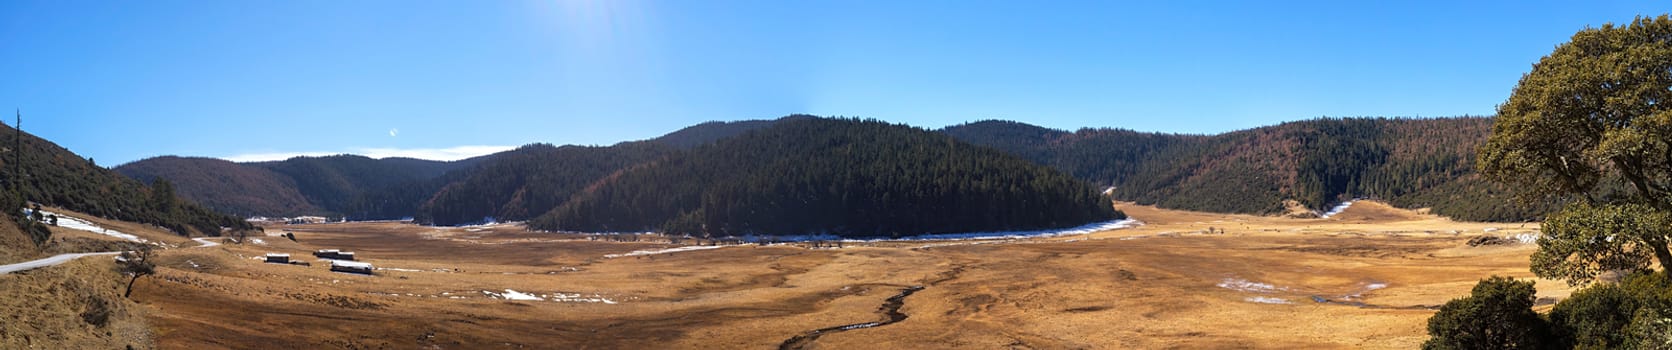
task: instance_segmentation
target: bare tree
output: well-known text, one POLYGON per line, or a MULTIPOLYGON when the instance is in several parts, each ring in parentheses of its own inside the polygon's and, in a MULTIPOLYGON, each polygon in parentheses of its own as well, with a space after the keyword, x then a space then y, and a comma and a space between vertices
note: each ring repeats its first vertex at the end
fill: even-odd
POLYGON ((237 244, 243 244, 248 237, 250 232, 250 230, 235 229, 230 231, 229 237, 237 244))
POLYGON ((148 245, 140 245, 136 250, 123 252, 119 255, 121 271, 131 277, 123 297, 127 298, 131 296, 132 288, 134 284, 139 278, 150 275, 155 274, 155 265, 152 259, 154 251, 152 247, 148 245))

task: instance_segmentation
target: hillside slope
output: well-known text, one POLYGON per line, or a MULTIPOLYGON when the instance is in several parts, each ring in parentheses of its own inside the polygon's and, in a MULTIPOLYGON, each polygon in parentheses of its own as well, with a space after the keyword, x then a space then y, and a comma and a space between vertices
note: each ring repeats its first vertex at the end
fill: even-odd
POLYGON ((353 154, 318 157, 297 157, 281 161, 238 163, 215 159, 166 156, 146 159, 117 166, 115 170, 130 177, 147 181, 160 177, 173 182, 183 196, 226 212, 246 216, 340 215, 361 219, 390 219, 412 216, 420 205, 450 180, 441 179, 447 174, 468 169, 491 157, 487 156, 455 161, 435 161, 404 158, 374 159, 353 154))
POLYGON ((416 220, 421 223, 440 225, 455 225, 497 220, 516 221, 531 219, 561 204, 588 185, 618 170, 658 158, 674 151, 670 147, 648 142, 627 142, 607 147, 565 146, 558 147, 547 144, 534 144, 498 154, 467 173, 458 173, 459 178, 443 186, 417 209, 416 220))
POLYGON ((114 168, 118 172, 143 182, 149 182, 160 177, 174 182, 178 194, 212 209, 231 214, 246 216, 261 215, 265 213, 280 214, 323 214, 324 210, 310 203, 297 189, 295 182, 288 177, 265 168, 247 166, 225 160, 210 158, 163 156, 133 162, 114 168))
POLYGON ((0 128, 0 144, 14 152, 0 158, 0 173, 4 173, 6 179, 19 179, 23 199, 49 206, 55 206, 102 217, 161 226, 180 234, 220 235, 222 226, 242 229, 252 227, 240 218, 215 212, 188 200, 179 199, 168 185, 155 189, 140 182, 94 164, 90 159, 82 157, 49 141, 27 133, 21 133, 21 147, 16 129, 6 126, 0 128))
POLYGON ((748 120, 727 122, 713 121, 701 123, 683 128, 648 141, 665 145, 679 149, 688 149, 714 142, 718 140, 728 138, 753 130, 769 127, 781 121, 785 121, 812 118, 817 118, 809 115, 793 115, 773 120, 748 120))
MULTIPOLYGON (((1274 214, 1286 212, 1290 204, 1319 211, 1343 200, 1361 197, 1381 199, 1405 208, 1431 207, 1436 213, 1464 220, 1518 221, 1536 219, 1549 206, 1521 207, 1511 201, 1508 190, 1473 175, 1474 149, 1490 131, 1491 118, 1464 117, 1431 119, 1331 118, 1295 122, 1213 135, 1180 135, 1104 128, 1064 131, 1007 121, 985 121, 943 128, 939 133, 1046 165, 1102 187, 1112 185, 1115 198, 1170 208, 1229 213, 1274 214)), ((357 219, 417 218, 420 222, 448 225, 495 220, 526 220, 562 204, 581 189, 625 168, 785 124, 819 118, 794 114, 780 119, 701 123, 649 140, 602 147, 531 145, 516 150, 455 162, 437 162, 408 159, 373 159, 356 156, 305 157, 276 162, 237 164, 242 170, 220 163, 166 165, 190 158, 159 157, 117 167, 135 178, 164 177, 175 181, 183 196, 212 204, 215 208, 245 215, 290 215, 331 213, 357 219)), ((784 147, 807 151, 806 145, 785 143, 784 147)))
POLYGON ((576 231, 657 231, 717 236, 755 234, 832 234, 845 237, 894 237, 933 233, 997 231, 1067 227, 1124 217, 1092 186, 1067 175, 988 148, 976 146, 918 128, 875 121, 806 118, 784 121, 611 175, 529 224, 534 229, 576 231))
POLYGON ((949 127, 941 131, 965 141, 992 147, 1067 171, 1084 180, 1115 187, 1114 197, 1169 208, 1231 213, 1275 214, 1283 211, 1287 199, 1318 211, 1348 198, 1367 197, 1383 199, 1405 208, 1432 207, 1436 213, 1464 220, 1515 221, 1534 219, 1547 208, 1524 208, 1513 204, 1505 188, 1480 180, 1473 172, 1474 150, 1490 131, 1491 118, 1464 117, 1431 119, 1329 118, 1295 122, 1215 135, 1184 135, 1136 132, 1118 129, 1082 129, 1073 133, 1006 121, 987 121, 949 127))
POLYGON ((414 218, 420 222, 447 225, 477 222, 487 219, 526 220, 553 208, 580 188, 614 171, 676 149, 688 149, 788 120, 815 118, 807 115, 794 115, 775 120, 715 121, 689 126, 644 142, 628 142, 609 147, 554 146, 546 144, 530 144, 515 150, 451 162, 398 158, 375 159, 354 155, 293 158, 281 161, 242 163, 206 158, 163 156, 127 163, 115 168, 119 173, 147 182, 160 177, 174 183, 182 196, 225 212, 246 216, 330 215, 362 220, 414 218))

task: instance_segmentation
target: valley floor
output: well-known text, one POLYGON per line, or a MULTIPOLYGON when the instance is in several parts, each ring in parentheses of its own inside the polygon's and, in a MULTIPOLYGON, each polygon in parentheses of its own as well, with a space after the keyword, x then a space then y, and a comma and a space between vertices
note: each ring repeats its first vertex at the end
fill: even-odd
MULTIPOLYGON (((1117 348, 1222 347, 1273 348, 1415 348, 1426 338, 1425 323, 1437 305, 1467 293, 1476 280, 1492 275, 1526 276, 1531 243, 1472 247, 1465 242, 1479 235, 1513 236, 1538 232, 1536 225, 1462 223, 1363 201, 1328 219, 1295 219, 1173 211, 1128 204, 1120 207, 1144 226, 1072 236, 1009 240, 846 243, 839 249, 811 249, 804 244, 691 249, 663 243, 594 241, 582 236, 530 233, 511 225, 439 229, 390 222, 267 227, 269 234, 294 231, 297 242, 270 235, 261 242, 164 251, 158 275, 140 280, 133 295, 144 306, 160 348, 794 348, 1117 348), (326 248, 353 251, 380 269, 370 276, 331 272, 308 253, 326 248), (286 253, 312 266, 261 263, 260 256, 270 252, 286 253)), ((1540 280, 1537 286, 1546 305, 1569 291, 1562 283, 1540 280)))

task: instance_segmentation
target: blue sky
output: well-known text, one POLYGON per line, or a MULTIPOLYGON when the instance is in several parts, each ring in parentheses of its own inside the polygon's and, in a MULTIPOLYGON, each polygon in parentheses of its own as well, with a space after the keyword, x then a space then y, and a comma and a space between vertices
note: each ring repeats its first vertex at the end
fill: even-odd
POLYGON ((795 113, 868 117, 932 128, 984 119, 1008 119, 1056 128, 1117 127, 1146 131, 1213 133, 1323 116, 1413 116, 1490 115, 1529 66, 1579 29, 1668 11, 1654 2, 1437 1, 1433 2, 1097 1, 1082 2, 972 1, 70 1, 0 1, 0 107, 21 108, 25 129, 108 166, 166 153, 247 160, 336 153, 455 158, 531 143, 602 144, 649 138, 701 121, 773 118, 795 113))

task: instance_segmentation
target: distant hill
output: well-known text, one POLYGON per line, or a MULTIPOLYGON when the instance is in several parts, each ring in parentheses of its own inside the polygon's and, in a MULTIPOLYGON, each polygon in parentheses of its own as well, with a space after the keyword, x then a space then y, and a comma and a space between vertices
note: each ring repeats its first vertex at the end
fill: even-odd
POLYGON ((773 120, 755 120, 732 122, 709 122, 687 127, 645 142, 630 142, 608 147, 556 146, 535 143, 512 151, 449 162, 401 158, 374 159, 356 155, 293 158, 281 161, 238 163, 217 159, 169 156, 146 159, 118 166, 113 170, 142 181, 163 177, 175 183, 184 197, 201 202, 223 212, 246 216, 288 216, 311 215, 344 216, 354 219, 396 219, 410 217, 427 224, 453 225, 490 220, 526 220, 551 209, 577 190, 618 169, 678 149, 687 149, 787 120, 814 118, 803 114, 773 120))
MULTIPOLYGON (((1279 214, 1300 207, 1319 211, 1348 198, 1377 198, 1404 208, 1431 208, 1435 213, 1463 220, 1514 221, 1535 219, 1551 207, 1523 207, 1513 204, 1506 188, 1479 179, 1473 172, 1474 149, 1490 132, 1491 118, 1463 117, 1430 119, 1324 118, 1211 135, 1151 133, 1105 128, 1063 131, 1010 121, 984 121, 943 128, 938 133, 1047 166, 1102 187, 1113 187, 1114 198, 1169 208, 1228 213, 1279 214)), ((138 179, 165 178, 175 182, 182 196, 232 214, 278 216, 310 214, 344 215, 354 219, 390 219, 414 216, 421 223, 452 225, 494 220, 529 220, 559 207, 584 190, 614 183, 641 167, 696 173, 754 164, 734 162, 738 156, 699 156, 709 163, 674 166, 720 143, 787 124, 823 119, 803 114, 778 119, 701 123, 648 140, 601 147, 530 145, 510 151, 454 162, 407 159, 372 159, 359 156, 303 157, 283 161, 241 164, 200 158, 159 157, 123 165, 116 170, 138 179)), ((818 144, 815 137, 762 146, 813 154, 830 144, 818 144)), ((771 151, 732 149, 742 155, 771 151)), ((702 180, 726 182, 730 177, 702 180)), ((748 173, 757 169, 729 169, 748 173)))
MULTIPOLYGON (((7 180, 20 179, 23 199, 51 206, 55 206, 106 218, 157 225, 183 235, 197 234, 219 236, 223 227, 244 229, 252 227, 240 218, 219 213, 177 196, 166 182, 155 188, 94 164, 91 159, 82 157, 49 141, 27 133, 22 133, 21 148, 16 147, 18 141, 16 129, 5 126, 0 128, 0 146, 8 150, 0 158, 0 172, 7 180), (21 161, 14 161, 15 155, 21 155, 21 161)), ((9 183, 0 183, 0 189, 9 187, 9 183)), ((12 208, 3 209, 9 213, 14 212, 12 208)))
POLYGON ((181 196, 198 202, 209 208, 228 213, 246 216, 269 213, 324 214, 323 210, 312 204, 299 192, 294 180, 287 176, 263 167, 248 166, 220 159, 208 158, 164 156, 134 162, 115 168, 117 172, 147 183, 157 178, 165 178, 175 183, 177 193, 181 196))
POLYGON ((1115 187, 1115 197, 1168 208, 1218 212, 1276 214, 1285 210, 1284 202, 1291 199, 1310 209, 1323 209, 1344 200, 1359 197, 1379 198, 1405 208, 1430 207, 1435 213, 1463 220, 1514 221, 1537 219, 1548 207, 1525 208, 1513 204, 1506 188, 1480 180, 1473 172, 1474 150, 1491 131, 1492 119, 1480 117, 1428 119, 1328 118, 1296 122, 1214 135, 1185 135, 1137 132, 1119 129, 1083 129, 1071 133, 1008 121, 984 121, 945 128, 941 132, 972 143, 989 146, 1064 170, 1088 181, 1115 187))
POLYGON ((793 115, 774 120, 749 120, 728 122, 710 121, 683 128, 648 141, 680 149, 688 149, 738 135, 745 132, 771 126, 778 122, 814 118, 818 117, 807 115, 793 115))
POLYGON ((450 162, 400 158, 374 159, 354 154, 319 157, 297 157, 281 161, 238 163, 209 158, 155 157, 118 166, 114 170, 130 177, 144 180, 163 178, 174 182, 186 198, 202 202, 224 212, 247 216, 343 215, 363 219, 388 219, 412 216, 417 207, 444 184, 435 181, 449 172, 468 168, 487 158, 481 157, 450 162))
POLYGON ((480 166, 468 172, 462 172, 432 195, 417 209, 416 220, 422 223, 441 225, 455 225, 481 222, 489 220, 506 221, 528 220, 561 204, 583 188, 618 170, 655 159, 674 152, 674 148, 651 142, 627 142, 608 147, 564 146, 558 147, 547 144, 535 144, 494 155, 480 166))
POLYGON ((1124 217, 1090 184, 1016 157, 914 127, 863 120, 803 118, 786 120, 610 175, 529 224, 534 229, 580 231, 657 231, 708 235, 781 234, 833 234, 846 237, 893 237, 932 233, 1020 230, 1067 227, 1124 217))

